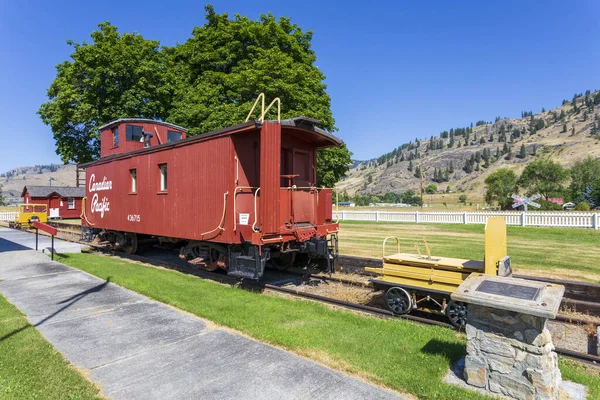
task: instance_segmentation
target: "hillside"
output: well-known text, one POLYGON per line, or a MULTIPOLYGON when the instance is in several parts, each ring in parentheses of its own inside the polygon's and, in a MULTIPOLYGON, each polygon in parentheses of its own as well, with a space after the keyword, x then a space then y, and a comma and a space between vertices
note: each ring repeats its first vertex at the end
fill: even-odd
POLYGON ((10 204, 17 204, 22 201, 21 194, 25 185, 44 186, 49 186, 49 178, 53 178, 51 182, 52 186, 76 186, 76 165, 64 165, 52 164, 50 165, 44 165, 20 167, 1 173, 0 174, 0 183, 7 202, 10 204))
POLYGON ((362 195, 380 195, 391 192, 399 194, 411 189, 419 192, 418 168, 422 168, 424 184, 436 183, 439 191, 446 191, 449 185, 451 191, 468 193, 470 199, 482 200, 485 189, 484 180, 492 172, 504 167, 512 168, 518 175, 530 161, 540 157, 550 157, 565 167, 569 167, 576 161, 590 155, 595 158, 600 158, 600 137, 597 130, 600 125, 600 92, 575 95, 572 101, 564 100, 560 107, 538 113, 524 112, 522 119, 498 118, 492 123, 481 121, 464 128, 453 129, 427 139, 404 144, 379 158, 354 163, 346 177, 335 186, 342 193, 346 192, 349 196, 362 195))

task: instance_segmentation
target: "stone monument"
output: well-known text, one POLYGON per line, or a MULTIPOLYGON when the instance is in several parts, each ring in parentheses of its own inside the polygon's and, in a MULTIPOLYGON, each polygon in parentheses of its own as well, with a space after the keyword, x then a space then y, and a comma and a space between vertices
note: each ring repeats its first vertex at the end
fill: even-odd
POLYGON ((564 292, 564 286, 507 277, 503 277, 480 274, 472 274, 456 290, 450 297, 455 301, 467 303, 468 307, 466 331, 467 337, 467 354, 465 358, 464 378, 469 385, 485 389, 491 392, 519 399, 543 400, 558 399, 561 376, 558 366, 558 360, 547 325, 548 320, 556 317, 564 292))

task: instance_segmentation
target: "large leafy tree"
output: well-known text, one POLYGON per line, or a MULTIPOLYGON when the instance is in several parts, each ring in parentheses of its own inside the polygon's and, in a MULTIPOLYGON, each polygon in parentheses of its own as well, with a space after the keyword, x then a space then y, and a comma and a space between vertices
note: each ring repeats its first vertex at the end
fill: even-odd
POLYGON ((528 164, 523 171, 518 181, 518 185, 526 190, 528 195, 539 193, 546 198, 562 193, 565 184, 568 179, 568 171, 564 169, 561 165, 547 158, 543 158, 534 161, 528 164))
POLYGON ((80 163, 90 161, 99 155, 98 127, 112 119, 126 116, 164 119, 170 109, 171 94, 170 85, 166 83, 165 57, 157 41, 146 40, 139 34, 119 34, 116 27, 105 21, 91 35, 92 43, 81 43, 68 42, 74 49, 70 60, 57 65, 57 75, 47 92, 49 101, 41 105, 38 112, 43 122, 51 127, 57 146, 56 152, 60 155, 63 162, 73 162, 80 163))
MULTIPOLYGON (((207 23, 203 26, 194 28, 191 38, 184 43, 169 50, 169 65, 175 79, 176 94, 170 120, 189 128, 189 134, 194 135, 243 122, 259 93, 264 93, 267 101, 279 97, 282 105, 281 119, 303 115, 320 120, 323 128, 333 132, 335 128, 323 74, 315 65, 316 57, 311 45, 312 31, 305 32, 288 18, 277 19, 271 14, 263 15, 256 21, 236 14, 232 20, 227 14, 217 14, 209 4, 206 8, 207 23)), ((331 187, 345 174, 351 161, 350 154, 344 145, 340 148, 320 150, 318 154, 318 177, 320 185, 331 187)), ((276 118, 276 112, 274 107, 267 116, 267 120, 276 118)), ((258 117, 259 111, 254 113, 254 117, 258 117)))
POLYGON ((571 176, 570 190, 571 200, 577 202, 585 200, 585 196, 586 190, 595 186, 596 181, 600 175, 600 161, 588 156, 587 158, 576 162, 570 169, 570 178, 571 176))
MULTIPOLYGON (((114 26, 104 22, 92 35, 93 43, 70 43, 75 48, 70 60, 57 66, 57 76, 48 91, 49 101, 41 106, 39 113, 45 123, 51 126, 57 145, 57 152, 64 162, 86 162, 98 157, 97 127, 112 119, 125 116, 161 119, 186 126, 191 136, 243 122, 259 93, 265 93, 267 101, 279 96, 283 118, 305 115, 320 120, 323 128, 332 131, 336 129, 322 72, 314 65, 316 57, 311 45, 312 31, 304 32, 288 18, 275 19, 271 14, 263 15, 256 21, 237 15, 231 20, 226 13, 218 15, 210 5, 206 7, 206 24, 193 29, 192 36, 184 43, 171 48, 161 47, 157 41, 146 40, 138 34, 119 34, 114 26)), ((320 150, 317 155, 319 185, 332 186, 346 173, 351 162, 350 155, 344 144, 341 148, 320 150)), ((275 108, 267 115, 268 119, 276 119, 275 108)), ((258 119, 259 110, 253 116, 258 119)))
POLYGON ((492 204, 495 202, 503 209, 509 208, 513 202, 511 195, 516 192, 517 180, 516 174, 511 170, 507 168, 501 168, 488 176, 485 180, 486 187, 485 200, 488 204, 492 204))

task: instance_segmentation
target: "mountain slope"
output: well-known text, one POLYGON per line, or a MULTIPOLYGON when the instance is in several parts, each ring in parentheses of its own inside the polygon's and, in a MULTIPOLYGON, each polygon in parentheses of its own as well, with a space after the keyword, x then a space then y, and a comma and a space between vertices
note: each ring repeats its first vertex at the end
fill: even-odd
POLYGON ((76 186, 76 166, 72 164, 68 165, 62 165, 52 164, 50 165, 45 165, 18 167, 0 174, 0 183, 7 202, 10 204, 17 204, 22 202, 21 194, 24 186, 48 186, 51 178, 51 186, 68 186, 72 187, 76 186))
POLYGON ((600 158, 600 138, 597 131, 600 121, 600 92, 591 93, 587 91, 585 95, 576 95, 572 101, 564 101, 560 107, 537 114, 525 113, 522 119, 498 119, 493 123, 478 122, 476 126, 452 130, 426 140, 417 141, 402 145, 377 159, 359 162, 352 166, 346 177, 335 186, 341 193, 346 192, 351 196, 372 194, 401 193, 410 189, 418 191, 420 182, 418 168, 422 169, 424 185, 434 182, 440 191, 450 186, 452 190, 470 193, 480 199, 485 191, 484 180, 492 172, 504 167, 512 168, 518 175, 527 163, 539 157, 550 157, 565 167, 569 167, 576 161, 590 155, 595 158, 600 158), (472 159, 471 168, 465 168, 465 164, 472 159), (490 160, 486 167, 485 156, 490 160))

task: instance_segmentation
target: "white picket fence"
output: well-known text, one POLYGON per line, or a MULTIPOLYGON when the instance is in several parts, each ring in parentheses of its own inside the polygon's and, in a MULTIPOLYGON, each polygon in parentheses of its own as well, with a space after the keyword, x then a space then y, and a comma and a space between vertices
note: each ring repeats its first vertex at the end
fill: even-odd
POLYGON ((18 212, 0 212, 0 221, 14 221, 15 217, 17 216, 18 212))
MULTIPOLYGON (((399 212, 377 211, 344 211, 338 211, 339 221, 361 221, 419 223, 444 224, 485 224, 488 217, 501 216, 505 218, 507 225, 522 226, 567 227, 574 227, 600 229, 599 213, 563 212, 520 212, 508 211, 486 212, 399 212)), ((334 219, 336 214, 334 209, 334 219)))

